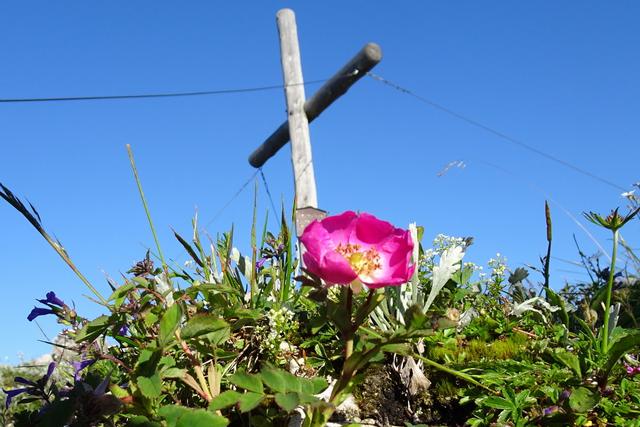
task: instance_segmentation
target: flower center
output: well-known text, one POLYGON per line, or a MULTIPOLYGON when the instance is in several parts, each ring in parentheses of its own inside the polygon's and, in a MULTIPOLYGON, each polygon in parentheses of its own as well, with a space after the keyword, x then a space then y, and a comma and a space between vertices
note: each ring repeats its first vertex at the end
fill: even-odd
POLYGON ((369 276, 375 271, 381 268, 380 260, 380 256, 376 249, 372 248, 362 251, 360 244, 345 244, 341 243, 336 247, 335 251, 344 257, 349 263, 358 276, 369 276))

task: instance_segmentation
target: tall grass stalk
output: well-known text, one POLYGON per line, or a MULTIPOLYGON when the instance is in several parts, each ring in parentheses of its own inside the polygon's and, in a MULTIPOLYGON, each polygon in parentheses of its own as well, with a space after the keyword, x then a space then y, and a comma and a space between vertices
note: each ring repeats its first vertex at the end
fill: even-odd
POLYGON ((130 144, 126 144, 126 147, 134 176, 148 221, 151 230, 165 274, 168 281, 169 279, 168 268, 156 233, 148 206, 139 177, 135 163, 133 153, 130 144))
POLYGON ((618 237, 619 232, 617 228, 613 230, 613 244, 611 260, 611 264, 609 270, 609 275, 607 283, 605 309, 603 321, 603 333, 602 352, 607 353, 609 349, 609 326, 611 306, 612 291, 615 272, 616 259, 617 255, 618 237))

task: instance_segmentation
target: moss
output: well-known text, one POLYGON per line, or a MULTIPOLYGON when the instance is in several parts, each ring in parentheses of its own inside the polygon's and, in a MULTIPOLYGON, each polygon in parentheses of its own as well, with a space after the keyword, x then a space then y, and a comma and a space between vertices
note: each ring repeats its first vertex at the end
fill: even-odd
POLYGON ((477 339, 462 343, 455 347, 438 345, 434 346, 429 349, 429 355, 432 359, 443 362, 449 360, 458 363, 486 360, 530 360, 530 355, 528 349, 528 340, 526 336, 515 334, 508 337, 489 342, 477 339))

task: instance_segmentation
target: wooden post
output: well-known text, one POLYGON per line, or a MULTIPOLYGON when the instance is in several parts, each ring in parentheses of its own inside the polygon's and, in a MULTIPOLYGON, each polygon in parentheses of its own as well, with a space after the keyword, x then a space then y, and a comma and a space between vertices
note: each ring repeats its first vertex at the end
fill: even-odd
MULTIPOLYGON (((382 58, 382 52, 380 46, 375 43, 367 43, 362 49, 326 82, 322 85, 314 95, 304 103, 304 108, 309 124, 336 100, 347 92, 349 88, 380 62, 382 58)), ((282 125, 267 138, 249 157, 249 163, 256 168, 262 167, 268 159, 277 153, 290 140, 289 125, 286 120, 282 125)))
POLYGON ((291 140, 291 148, 295 188, 295 196, 297 209, 309 207, 317 208, 317 197, 308 122, 304 109, 305 99, 304 85, 295 17, 294 12, 290 9, 283 9, 277 12, 277 22, 280 40, 281 60, 287 107, 289 128, 291 140))

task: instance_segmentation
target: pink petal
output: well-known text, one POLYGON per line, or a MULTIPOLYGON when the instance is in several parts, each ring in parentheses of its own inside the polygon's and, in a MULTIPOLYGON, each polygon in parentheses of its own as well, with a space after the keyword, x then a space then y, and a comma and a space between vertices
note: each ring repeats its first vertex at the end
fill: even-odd
POLYGON ((327 218, 322 221, 314 221, 307 227, 300 239, 306 250, 303 255, 305 266, 309 271, 326 281, 335 284, 347 284, 354 280, 357 276, 346 259, 335 251, 337 244, 344 242, 335 240, 336 236, 344 236, 353 228, 352 224, 356 214, 352 212, 346 212, 340 216, 327 218), (338 228, 341 226, 345 228, 338 228))
POLYGON ((346 285, 350 283, 358 277, 346 259, 341 255, 336 252, 330 251, 320 260, 318 276, 332 284, 339 284, 346 285))
POLYGON ((408 282, 413 274, 415 266, 411 264, 411 260, 413 248, 413 242, 409 232, 401 229, 395 229, 393 235, 376 248, 380 256, 381 265, 381 269, 374 274, 369 278, 361 278, 362 281, 370 287, 375 288, 390 285, 399 285, 408 282))
POLYGON ((388 222, 380 220, 372 215, 365 213, 361 213, 358 217, 355 231, 355 238, 359 241, 350 243, 354 243, 377 244, 389 237, 394 232, 395 228, 393 225, 388 222))
POLYGON ((358 215, 352 211, 347 211, 341 214, 327 217, 320 222, 330 236, 332 240, 336 245, 339 243, 348 243, 352 234, 353 234, 357 223, 358 215))

